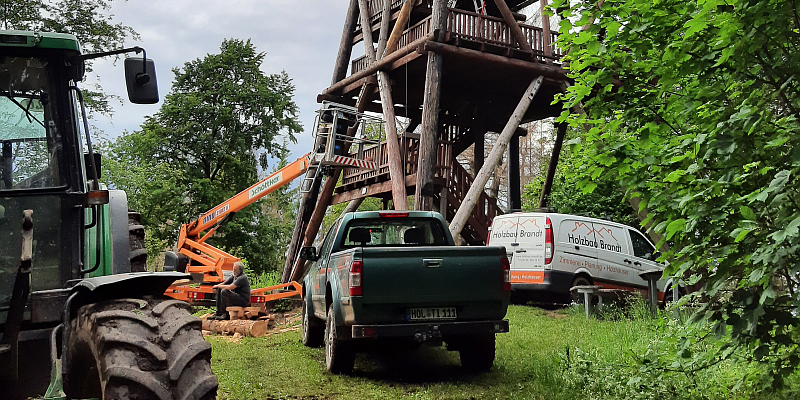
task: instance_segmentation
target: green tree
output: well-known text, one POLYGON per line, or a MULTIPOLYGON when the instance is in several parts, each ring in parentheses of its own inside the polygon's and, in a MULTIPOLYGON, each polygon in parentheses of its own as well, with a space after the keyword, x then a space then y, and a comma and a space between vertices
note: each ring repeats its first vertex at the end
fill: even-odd
POLYGON ((678 1, 620 0, 604 1, 600 7, 593 1, 555 1, 553 9, 563 9, 559 46, 571 50, 566 60, 574 84, 562 98, 567 108, 583 108, 586 113, 565 111, 561 118, 575 126, 591 126, 582 139, 595 162, 583 184, 591 185, 591 177, 606 175, 622 183, 629 195, 640 197, 657 231, 676 244, 665 257, 671 262, 665 274, 691 276, 694 283, 704 278, 702 303, 692 320, 711 325, 712 338, 729 338, 729 344, 707 357, 693 357, 683 344, 679 354, 692 362, 688 368, 699 368, 731 353, 733 347, 745 348, 772 372, 767 388, 780 387, 785 377, 796 371, 799 363, 800 323, 796 311, 800 304, 800 194, 797 190, 800 176, 800 83, 797 79, 800 74, 800 19, 796 2, 743 0, 678 1))
MULTIPOLYGON (((0 4, 0 15, 3 29, 38 31, 73 34, 79 39, 84 53, 95 53, 122 48, 127 39, 139 39, 138 35, 132 28, 113 21, 113 15, 109 13, 113 0, 43 0, 19 1, 3 0, 0 4)), ((96 85, 92 90, 83 89, 86 102, 90 111, 111 115, 113 111, 109 102, 116 97, 105 94, 100 86, 96 85)), ((90 61, 87 65, 87 71, 91 71, 90 61)))
MULTIPOLYGON (((569 140, 562 149, 547 206, 560 213, 585 215, 591 217, 609 220, 637 227, 640 221, 625 198, 625 192, 617 181, 601 175, 591 180, 593 186, 580 186, 581 181, 586 178, 593 161, 585 148, 577 145, 578 139, 569 140)), ((546 174, 549 161, 542 162, 542 171, 525 186, 522 193, 523 211, 532 211, 538 209, 541 192, 546 174)), ((567 134, 566 140, 580 135, 580 130, 570 129, 567 134)))
MULTIPOLYGON (((292 98, 295 89, 286 73, 266 74, 260 70, 265 54, 258 52, 249 40, 230 39, 223 41, 219 53, 185 63, 183 67, 174 69, 175 81, 159 112, 145 121, 141 131, 124 134, 109 146, 111 162, 108 180, 116 186, 127 191, 132 205, 142 213, 143 222, 151 231, 156 242, 174 243, 180 224, 189 222, 200 214, 258 181, 258 166, 266 172, 270 155, 286 162, 285 139, 295 141, 295 134, 302 130, 297 118, 298 110, 292 98)), ((287 221, 294 222, 290 192, 284 189, 270 196, 280 197, 280 201, 262 200, 262 206, 253 205, 237 213, 234 219, 212 239, 211 243, 247 257, 253 270, 262 271, 277 267, 276 261, 283 256, 283 244, 287 221)))

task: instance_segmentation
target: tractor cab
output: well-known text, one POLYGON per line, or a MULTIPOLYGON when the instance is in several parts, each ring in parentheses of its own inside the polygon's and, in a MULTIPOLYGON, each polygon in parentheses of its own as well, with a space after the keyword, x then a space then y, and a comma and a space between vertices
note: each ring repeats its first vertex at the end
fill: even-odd
MULTIPOLYGON (((76 85, 83 79, 86 60, 131 52, 144 53, 143 49, 136 47, 95 54, 82 54, 77 37, 65 34, 16 31, 0 31, 0 333, 0 387, 4 388, 3 398, 56 397, 65 394, 71 398, 106 397, 103 391, 114 390, 113 373, 117 359, 106 335, 133 334, 139 331, 126 326, 132 321, 114 317, 107 321, 93 317, 104 310, 116 316, 136 301, 141 311, 163 319, 189 316, 188 310, 177 309, 161 316, 169 305, 161 295, 175 279, 183 279, 187 275, 174 273, 131 273, 132 235, 125 191, 108 190, 100 185, 100 157, 93 150, 82 91, 76 85), (107 324, 107 328, 97 329, 96 324, 107 324)), ((154 103, 158 101, 154 63, 143 56, 125 59, 125 78, 131 103, 154 103)), ((181 341, 202 343, 199 328, 181 341)), ((177 393, 181 384, 161 382, 163 386, 177 393)), ((197 369, 202 376, 211 376, 210 365, 197 369)), ((210 351, 198 358, 207 365, 210 351)), ((152 398, 152 392, 131 397, 152 398)), ((150 339, 137 338, 143 343, 150 339)))

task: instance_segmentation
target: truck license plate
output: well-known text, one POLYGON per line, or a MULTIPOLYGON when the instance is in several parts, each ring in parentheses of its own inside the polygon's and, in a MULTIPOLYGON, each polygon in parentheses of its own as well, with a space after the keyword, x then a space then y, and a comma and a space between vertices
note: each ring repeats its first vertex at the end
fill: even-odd
POLYGON ((409 320, 426 320, 449 319, 456 319, 457 317, 455 307, 434 307, 430 308, 412 308, 408 309, 408 316, 409 320))

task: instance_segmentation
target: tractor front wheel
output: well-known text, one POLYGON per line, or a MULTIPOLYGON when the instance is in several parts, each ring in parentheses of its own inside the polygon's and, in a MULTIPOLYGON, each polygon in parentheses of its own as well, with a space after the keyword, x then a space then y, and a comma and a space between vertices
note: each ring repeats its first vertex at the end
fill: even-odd
POLYGON ((214 399, 219 382, 210 369, 211 345, 202 337, 200 320, 193 316, 187 303, 159 296, 140 299, 117 299, 86 305, 79 309, 74 319, 70 322, 67 349, 71 362, 67 374, 69 397, 77 398, 98 397, 105 399, 214 399))

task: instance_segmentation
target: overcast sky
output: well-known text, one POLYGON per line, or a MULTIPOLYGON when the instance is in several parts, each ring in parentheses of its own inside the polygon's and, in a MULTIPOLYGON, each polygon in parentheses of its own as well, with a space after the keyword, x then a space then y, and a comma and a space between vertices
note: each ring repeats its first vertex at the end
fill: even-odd
MULTIPOLYGON (((141 35, 141 41, 129 41, 126 46, 138 45, 145 48, 148 58, 154 59, 161 100, 168 93, 174 77, 172 68, 183 66, 185 62, 219 52, 220 45, 225 38, 251 39, 257 50, 267 53, 261 69, 267 73, 277 73, 285 69, 296 88, 294 99, 300 110, 299 116, 305 132, 298 136, 298 144, 290 146, 292 160, 309 150, 317 94, 329 86, 348 4, 348 0, 227 0, 223 1, 193 0, 135 0, 127 1, 115 0, 111 10, 115 21, 131 27, 141 35)), ((135 105, 127 102, 122 63, 101 59, 94 62, 94 71, 106 93, 118 95, 124 99, 124 105, 114 104, 115 113, 111 119, 100 116, 93 123, 110 138, 118 136, 121 132, 138 130, 146 116, 156 113, 161 105, 135 105)), ((90 75, 86 82, 94 82, 96 78, 90 75)))

